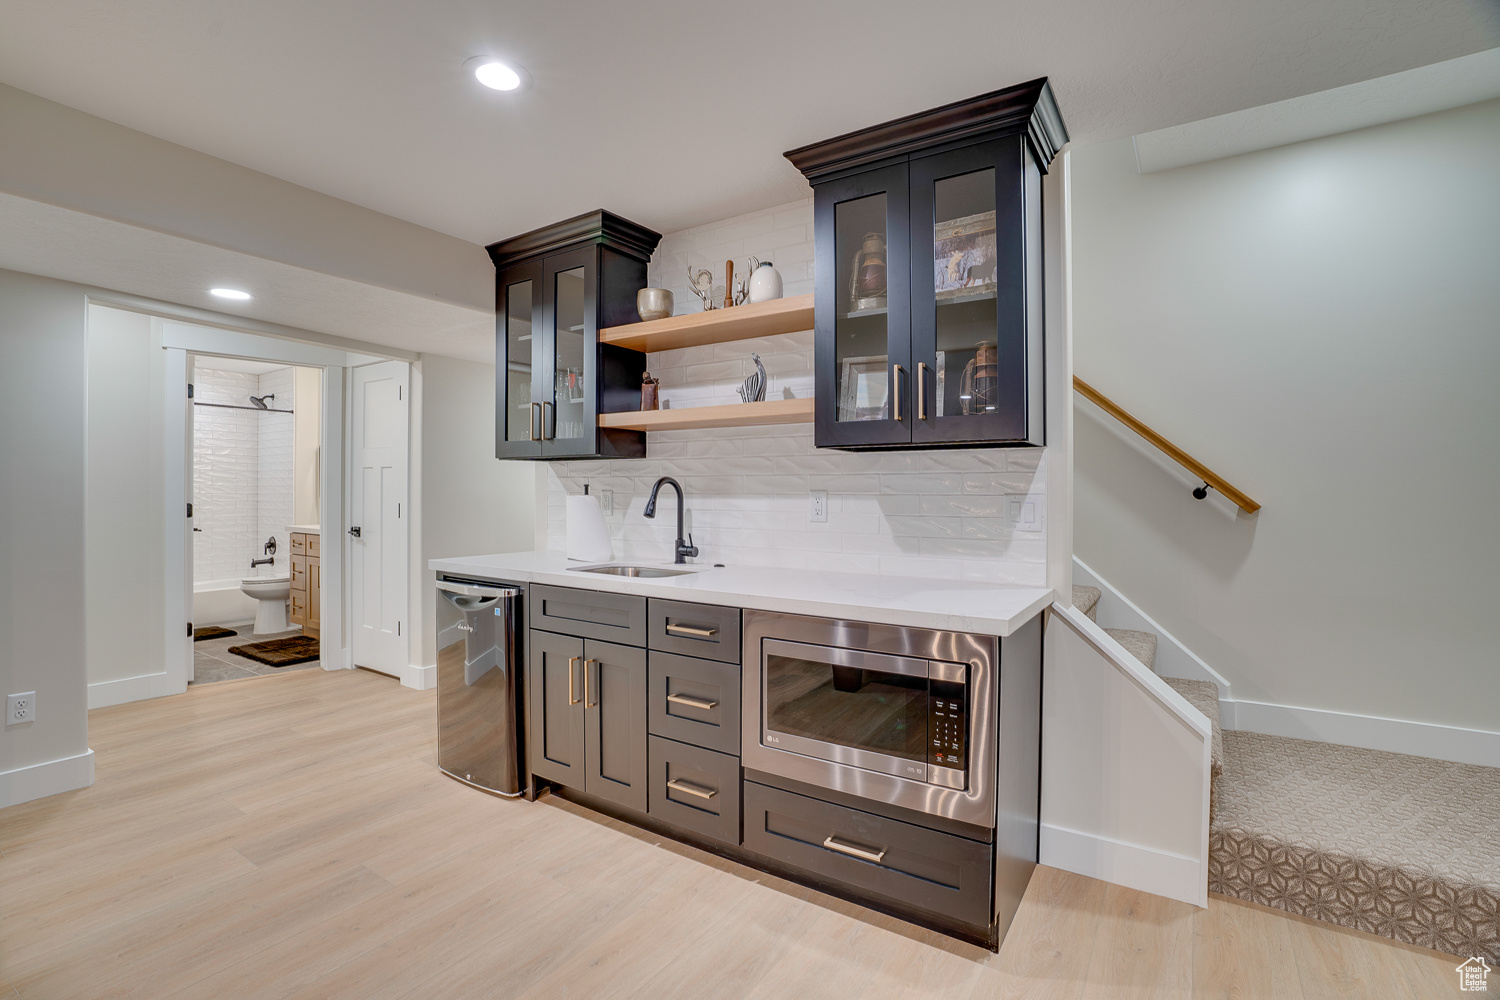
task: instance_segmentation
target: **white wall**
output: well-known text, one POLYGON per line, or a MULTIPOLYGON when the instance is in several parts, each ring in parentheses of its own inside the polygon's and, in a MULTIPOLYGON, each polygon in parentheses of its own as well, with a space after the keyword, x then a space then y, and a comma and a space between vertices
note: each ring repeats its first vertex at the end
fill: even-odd
POLYGON ((434 572, 427 568, 428 560, 452 556, 529 550, 533 548, 536 484, 541 471, 538 463, 497 461, 494 456, 495 366, 433 355, 423 355, 414 373, 413 439, 412 490, 416 512, 413 537, 411 621, 423 623, 419 635, 412 637, 412 656, 417 666, 430 667, 436 664, 434 572))
POLYGON ((293 523, 304 525, 318 524, 319 520, 319 490, 321 417, 321 370, 297 366, 294 370, 294 397, 298 403, 294 417, 294 463, 293 480, 294 500, 293 523))
POLYGON ((91 304, 87 314, 87 505, 85 534, 88 655, 87 683, 103 684, 163 671, 163 591, 156 583, 164 572, 162 417, 160 401, 165 390, 165 366, 159 338, 148 316, 91 304))
POLYGON ((5 694, 35 690, 36 721, 0 728, 0 806, 93 783, 93 761, 87 743, 85 526, 86 522, 86 298, 82 287, 9 271, 0 271, 0 490, 0 683, 5 694))
POLYGON ((1082 401, 1077 410, 1076 553, 1231 682, 1237 699, 1487 730, 1500 730, 1500 682, 1493 631, 1500 538, 1493 514, 1500 489, 1500 278, 1500 100, 1265 152, 1140 176, 1127 139, 1073 152, 1075 343, 1077 373, 1265 504, 1257 517, 1238 516, 1218 499, 1193 502, 1187 481, 1082 401))
MULTIPOLYGON (((1038 448, 852 453, 814 447, 812 424, 651 433, 647 460, 546 462, 546 546, 565 548, 567 494, 612 489, 615 512, 609 520, 617 557, 670 561, 676 524, 675 493, 661 503, 655 520, 641 516, 652 483, 663 474, 679 479, 687 492, 691 530, 704 562, 788 566, 1047 585, 1044 510, 1046 452, 1038 448), (828 522, 808 522, 809 490, 828 491, 828 522)), ((698 311, 702 305, 687 288, 686 267, 711 267, 721 275, 724 260, 734 258, 742 269, 749 254, 773 262, 782 273, 787 296, 812 292, 812 200, 808 199, 665 236, 648 267, 649 282, 673 290, 678 315, 698 311)), ((749 354, 759 352, 769 375, 767 398, 812 396, 812 332, 808 331, 768 338, 649 354, 648 369, 661 380, 660 397, 674 408, 739 402, 735 387, 754 370, 749 354)))

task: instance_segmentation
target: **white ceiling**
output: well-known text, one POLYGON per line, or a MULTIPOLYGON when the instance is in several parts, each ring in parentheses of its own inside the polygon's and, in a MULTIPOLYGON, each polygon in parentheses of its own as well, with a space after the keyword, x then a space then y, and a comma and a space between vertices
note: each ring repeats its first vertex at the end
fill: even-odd
POLYGON ((601 206, 666 232, 805 196, 803 180, 781 157, 782 150, 1038 76, 1050 76, 1074 140, 1097 141, 1172 126, 1397 72, 1500 45, 1500 3, 1490 0, 1141 0, 1126 4, 1101 0, 952 0, 930 5, 890 0, 764 0, 748 3, 448 0, 378 4, 350 0, 9 0, 0 3, 0 81, 136 129, 463 239, 485 243, 601 206), (464 58, 483 52, 507 54, 530 69, 536 84, 525 96, 485 92, 459 72, 464 58))

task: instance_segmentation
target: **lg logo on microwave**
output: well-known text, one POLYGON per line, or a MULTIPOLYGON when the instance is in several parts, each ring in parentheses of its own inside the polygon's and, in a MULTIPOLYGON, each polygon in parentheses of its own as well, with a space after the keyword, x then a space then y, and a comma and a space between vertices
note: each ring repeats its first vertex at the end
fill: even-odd
POLYGON ((766 743, 779 744, 780 740, 778 737, 767 735, 766 738, 766 743))

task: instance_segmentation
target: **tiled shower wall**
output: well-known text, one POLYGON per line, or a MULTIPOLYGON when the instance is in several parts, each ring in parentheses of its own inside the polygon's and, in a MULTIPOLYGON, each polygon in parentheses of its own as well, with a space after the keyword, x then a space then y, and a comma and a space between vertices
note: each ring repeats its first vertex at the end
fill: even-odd
MULTIPOLYGON (((641 514, 652 484, 662 474, 679 479, 688 495, 689 528, 702 552, 699 561, 1045 585, 1045 526, 1042 521, 1046 452, 1041 449, 992 449, 856 453, 814 448, 812 424, 651 433, 646 460, 549 462, 547 482, 547 546, 558 550, 566 547, 566 494, 612 490, 615 510, 609 518, 616 558, 669 560, 675 531, 676 494, 666 489, 653 522, 641 514), (810 490, 828 491, 827 522, 809 522, 810 490)), ((687 267, 708 267, 723 281, 725 259, 735 259, 736 274, 746 267, 748 254, 773 262, 782 274, 786 296, 813 291, 812 199, 805 200, 665 236, 647 270, 650 284, 673 290, 677 314, 701 311, 700 301, 688 290, 687 267)), ((768 373, 767 398, 803 398, 813 394, 812 332, 656 353, 648 356, 648 369, 659 379, 662 404, 671 408, 739 402, 735 386, 755 369, 749 354, 759 353, 768 373)))
MULTIPOLYGON (((254 574, 281 575, 290 570, 290 540, 286 529, 293 516, 293 414, 197 405, 194 409, 194 525, 202 531, 194 535, 194 582, 237 579, 252 575, 250 560, 262 558, 265 540, 274 535, 278 544, 275 566, 257 567, 254 574)), ((250 406, 249 397, 275 393, 274 409, 293 409, 293 369, 284 367, 259 375, 199 367, 194 372, 195 402, 250 406)))

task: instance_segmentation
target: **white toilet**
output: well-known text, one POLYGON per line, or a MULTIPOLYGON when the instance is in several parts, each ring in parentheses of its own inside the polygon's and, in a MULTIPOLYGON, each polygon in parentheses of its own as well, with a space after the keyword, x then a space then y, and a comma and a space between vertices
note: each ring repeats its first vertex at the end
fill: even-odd
POLYGON ((241 589, 244 594, 258 601, 258 608, 253 629, 254 634, 274 633, 289 630, 286 603, 290 593, 290 576, 274 577, 255 577, 242 579, 241 589))

